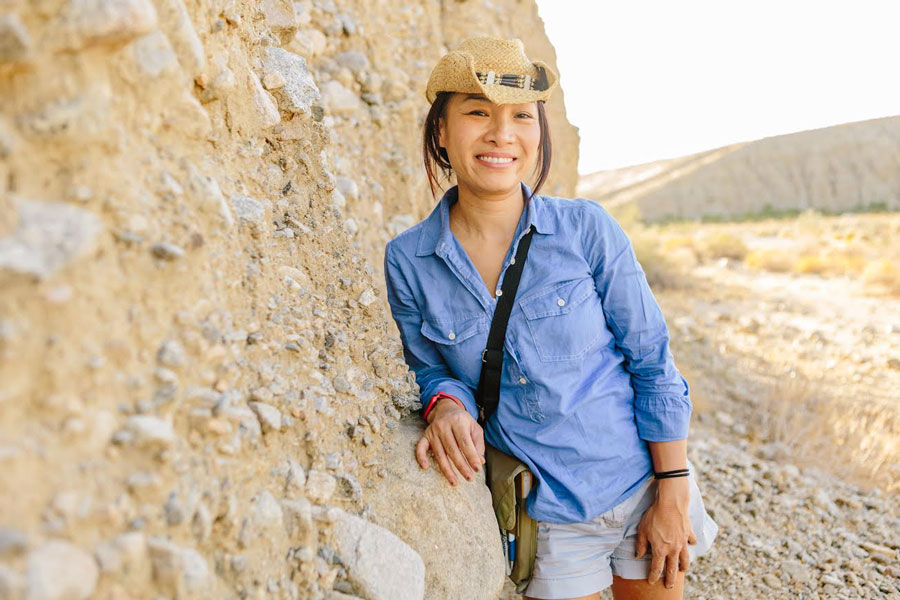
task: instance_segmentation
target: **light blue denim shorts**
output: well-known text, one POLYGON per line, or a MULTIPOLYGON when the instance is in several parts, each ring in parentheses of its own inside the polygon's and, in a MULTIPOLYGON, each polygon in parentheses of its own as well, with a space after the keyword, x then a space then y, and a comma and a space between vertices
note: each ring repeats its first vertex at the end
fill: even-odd
MULTIPOLYGON (((648 577, 651 560, 649 548, 644 558, 634 558, 638 526, 643 515, 656 498, 657 484, 653 478, 648 478, 635 493, 608 511, 588 522, 565 524, 538 522, 537 553, 533 577, 525 592, 526 596, 543 599, 557 599, 579 597, 597 592, 611 586, 614 575, 626 579, 644 579, 648 577)), ((689 516, 697 541, 697 545, 689 545, 690 561, 710 550, 719 528, 706 511, 695 479, 693 466, 688 461, 690 486, 689 516)))

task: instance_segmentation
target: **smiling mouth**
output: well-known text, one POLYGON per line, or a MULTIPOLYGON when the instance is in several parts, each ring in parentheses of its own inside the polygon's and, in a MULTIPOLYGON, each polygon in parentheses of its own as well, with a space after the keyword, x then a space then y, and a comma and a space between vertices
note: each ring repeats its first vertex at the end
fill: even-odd
POLYGON ((475 157, 483 161, 498 164, 507 164, 512 162, 517 159, 510 157, 493 157, 479 155, 475 157))

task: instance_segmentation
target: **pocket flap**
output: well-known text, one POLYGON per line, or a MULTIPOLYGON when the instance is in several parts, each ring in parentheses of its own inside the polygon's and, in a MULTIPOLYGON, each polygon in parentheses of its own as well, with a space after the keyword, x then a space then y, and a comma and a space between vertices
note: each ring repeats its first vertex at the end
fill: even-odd
POLYGON ((457 344, 479 333, 487 330, 487 317, 483 315, 470 316, 458 319, 424 320, 421 327, 421 332, 423 336, 437 343, 448 345, 457 344))
POLYGON ((520 305, 527 319, 531 320, 550 316, 566 314, 579 304, 597 292, 592 278, 584 278, 561 283, 554 287, 520 300, 520 305))

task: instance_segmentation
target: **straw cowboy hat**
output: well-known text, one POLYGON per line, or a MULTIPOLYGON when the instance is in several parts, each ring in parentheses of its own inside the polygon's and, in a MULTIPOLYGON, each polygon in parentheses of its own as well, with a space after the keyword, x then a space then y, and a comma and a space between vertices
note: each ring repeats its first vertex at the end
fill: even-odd
POLYGON ((434 103, 438 92, 444 91, 467 93, 481 93, 496 104, 525 103, 547 99, 558 84, 558 76, 545 62, 531 61, 526 57, 522 40, 485 37, 475 37, 463 41, 458 47, 441 58, 432 71, 426 87, 426 97, 429 103, 434 103))

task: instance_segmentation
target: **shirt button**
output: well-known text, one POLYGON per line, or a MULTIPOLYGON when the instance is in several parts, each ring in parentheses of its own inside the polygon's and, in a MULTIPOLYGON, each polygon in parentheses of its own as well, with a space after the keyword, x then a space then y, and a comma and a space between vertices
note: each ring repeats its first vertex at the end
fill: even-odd
POLYGON ((565 300, 561 298, 560 297, 557 301, 558 306, 562 306, 561 307, 565 305, 565 300))
POLYGON ((519 383, 522 384, 526 384, 527 382, 527 381, 524 377, 520 377, 519 379, 519 383))
POLYGON ((500 289, 499 288, 496 292, 496 296, 498 297, 502 296, 502 290, 500 289))
POLYGON ((450 340, 454 340, 456 336, 454 332, 451 331, 448 335, 448 337, 450 340))
POLYGON ((515 257, 512 257, 510 260, 509 264, 512 265, 516 264, 515 263, 515 257))

